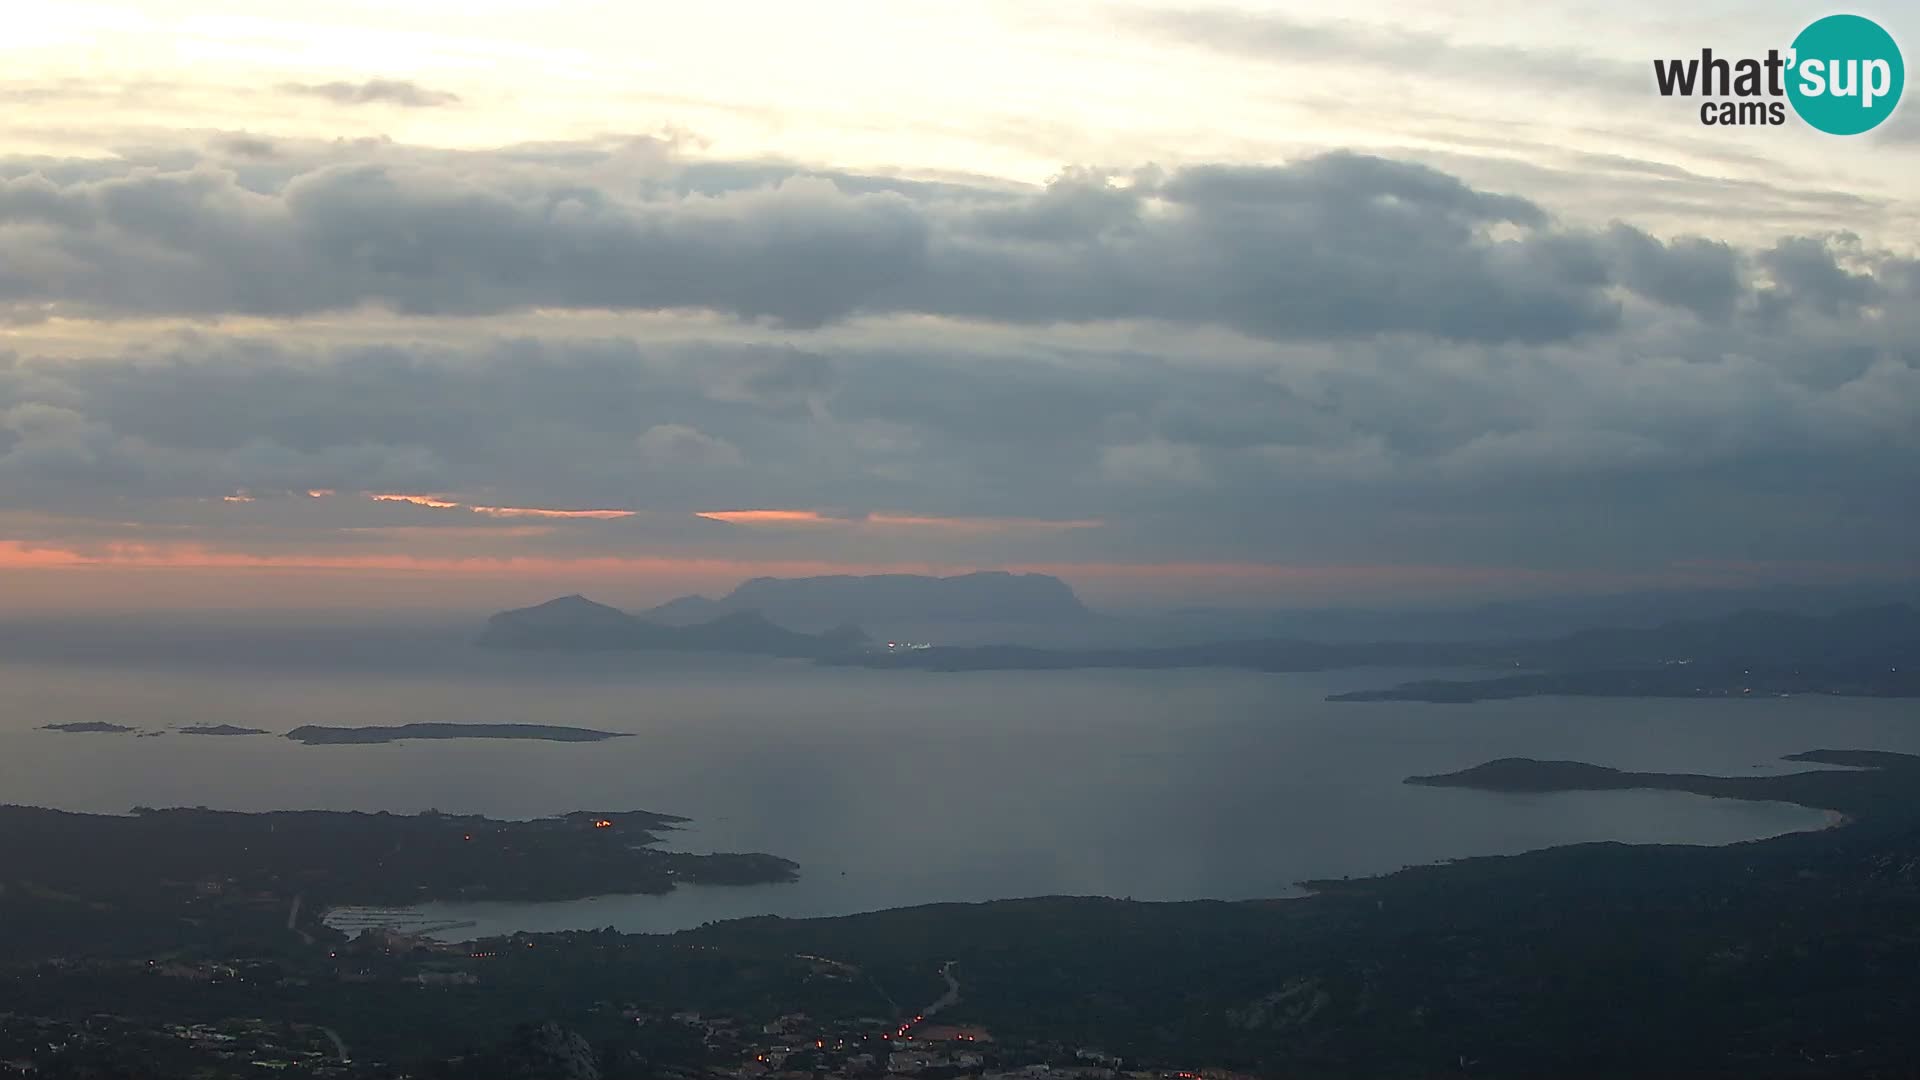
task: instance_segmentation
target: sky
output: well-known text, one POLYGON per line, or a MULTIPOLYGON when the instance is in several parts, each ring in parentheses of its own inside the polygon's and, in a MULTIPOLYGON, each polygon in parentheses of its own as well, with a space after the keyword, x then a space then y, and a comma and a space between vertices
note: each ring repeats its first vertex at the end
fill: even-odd
MULTIPOLYGON (((1507 2, 1224 5, 961 3, 258 3, 158 0, 17 9, 0 47, 0 608, 25 611, 306 606, 481 606, 576 591, 635 605, 757 576, 1008 568, 1058 573, 1099 604, 1371 604, 1791 582, 1897 581, 1920 577, 1920 112, 1910 101, 1871 134, 1837 138, 1804 126, 1703 128, 1692 103, 1653 92, 1653 58, 1764 54, 1831 9, 1797 3, 1507 2)), ((1858 6, 1906 44, 1920 39, 1911 7, 1858 6)))

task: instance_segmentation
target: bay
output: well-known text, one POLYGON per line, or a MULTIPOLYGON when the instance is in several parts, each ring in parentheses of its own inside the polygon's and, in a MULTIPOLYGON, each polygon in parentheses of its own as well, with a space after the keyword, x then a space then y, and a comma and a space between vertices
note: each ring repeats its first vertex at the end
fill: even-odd
POLYGON ((1658 792, 1507 795, 1403 785, 1404 776, 1458 769, 1502 756, 1567 758, 1632 769, 1740 774, 1796 768, 1779 756, 1820 746, 1920 751, 1910 702, 1810 697, 1733 701, 1538 699, 1459 705, 1324 702, 1325 694, 1424 674, 1373 670, 1297 676, 1225 671, 932 673, 850 670, 721 657, 473 658, 409 669, 0 663, 0 797, 9 802, 113 813, 139 805, 467 812, 524 818, 575 810, 655 809, 694 819, 669 845, 687 851, 770 851, 801 863, 801 881, 769 886, 684 888, 667 897, 603 897, 558 904, 428 904, 422 917, 473 924, 461 934, 579 927, 661 932, 742 915, 826 916, 920 903, 1067 894, 1166 900, 1292 896, 1299 880, 1379 873, 1412 864, 1589 841, 1722 844, 1827 824, 1820 811, 1658 792), (590 744, 471 740, 306 747, 277 736, 301 724, 384 725, 426 721, 579 725, 637 736, 590 744), (94 720, 169 732, 163 738, 48 732, 40 724, 94 720), (177 728, 217 723, 269 729, 269 736, 193 736, 177 728))

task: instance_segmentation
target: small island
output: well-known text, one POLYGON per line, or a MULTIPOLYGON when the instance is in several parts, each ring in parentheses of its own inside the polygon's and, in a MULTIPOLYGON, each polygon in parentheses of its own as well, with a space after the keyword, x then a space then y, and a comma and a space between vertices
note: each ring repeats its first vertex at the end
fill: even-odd
POLYGON ((240 736, 266 734, 265 729, 245 727, 228 724, 196 725, 180 728, 179 731, 184 734, 215 736, 240 736))
POLYGON ((133 727, 102 721, 84 721, 80 722, 50 723, 41 726, 41 730, 75 733, 111 733, 116 734, 136 731, 133 727))
POLYGON ((285 737, 309 745, 370 744, 419 739, 489 739, 538 740, 564 742, 595 742, 624 737, 628 734, 573 727, 530 724, 412 723, 394 726, 343 727, 320 725, 306 725, 290 731, 285 737))
POLYGON ((1538 793, 1638 789, 1677 791, 1717 798, 1785 802, 1844 814, 1850 818, 1907 819, 1914 817, 1916 783, 1920 781, 1920 757, 1887 751, 1819 749, 1791 755, 1783 760, 1839 767, 1758 777, 1632 772, 1579 762, 1517 758, 1499 759, 1453 773, 1407 777, 1405 784, 1511 793, 1538 793))

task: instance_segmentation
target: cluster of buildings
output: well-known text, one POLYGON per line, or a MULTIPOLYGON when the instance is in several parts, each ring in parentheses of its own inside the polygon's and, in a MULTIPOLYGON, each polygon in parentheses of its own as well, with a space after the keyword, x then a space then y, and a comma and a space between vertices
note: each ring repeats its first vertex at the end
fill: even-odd
POLYGON ((997 1041, 985 1027, 930 1023, 923 1016, 905 1024, 894 1024, 872 1017, 820 1024, 799 1013, 786 1015, 743 1037, 732 1021, 679 1012, 672 1020, 699 1026, 714 1040, 733 1039, 742 1059, 735 1065, 711 1068, 706 1075, 717 1080, 814 1080, 912 1078, 923 1080, 1241 1080, 1254 1078, 1221 1070, 1183 1071, 1127 1069, 1122 1059, 1093 1048, 1067 1048, 1056 1045, 1026 1046, 997 1041))
MULTIPOLYGON (((824 1019, 801 1012, 747 1019, 629 1004, 601 1000, 591 1011, 622 1025, 660 1025, 673 1034, 661 1045, 690 1047, 684 1060, 659 1062, 656 1074, 687 1080, 894 1080, 1242 1080, 1229 1073, 1127 1069, 1127 1063, 1097 1048, 1000 1040, 984 1027, 918 1015, 897 1019, 870 1016, 824 1019)), ((0 1014, 0 1078, 87 1075, 215 1076, 266 1075, 352 1080, 394 1076, 391 1063, 352 1060, 339 1036, 323 1026, 241 1018, 211 1025, 146 1023, 105 1015, 74 1022, 0 1014)), ((69 974, 84 968, 143 971, 159 1001, 173 995, 168 985, 237 983, 280 988, 373 983, 411 984, 421 991, 455 991, 490 981, 488 971, 496 964, 515 965, 537 948, 564 944, 522 936, 455 945, 394 927, 371 927, 327 950, 323 969, 288 970, 273 960, 177 958, 111 962, 53 962, 44 966, 69 974)), ((846 980, 859 969, 825 957, 801 955, 816 974, 846 980)), ((958 987, 949 975, 950 994, 924 1010, 932 1014, 957 1001, 958 987)))

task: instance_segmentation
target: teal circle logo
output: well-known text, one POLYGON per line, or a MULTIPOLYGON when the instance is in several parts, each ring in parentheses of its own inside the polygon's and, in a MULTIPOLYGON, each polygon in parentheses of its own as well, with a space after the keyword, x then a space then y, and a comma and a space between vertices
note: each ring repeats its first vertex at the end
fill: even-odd
POLYGON ((1897 106, 1904 84, 1904 66, 1899 48, 1890 34, 1873 20, 1848 13, 1823 17, 1804 28, 1792 43, 1791 73, 1787 93, 1795 111, 1809 125, 1829 134, 1852 135, 1869 131, 1887 118, 1897 106))

